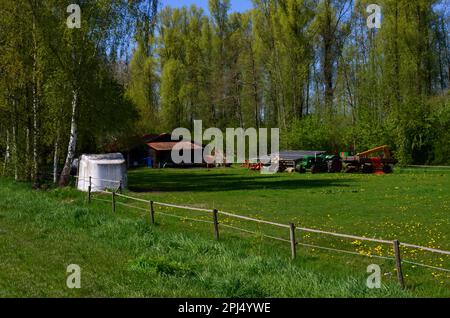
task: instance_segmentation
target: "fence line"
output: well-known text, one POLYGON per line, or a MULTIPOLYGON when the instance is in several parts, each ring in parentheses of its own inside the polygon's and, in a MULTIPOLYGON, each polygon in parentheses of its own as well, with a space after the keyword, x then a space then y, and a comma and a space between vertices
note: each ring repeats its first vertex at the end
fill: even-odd
MULTIPOLYGON (((209 210, 205 209, 192 207, 182 206, 171 204, 164 203, 158 202, 152 202, 156 205, 167 207, 182 209, 187 210, 204 212, 211 213, 213 212, 213 210, 209 210)), ((145 201, 148 202, 150 201, 145 201)))
MULTIPOLYGON (((400 285, 404 287, 402 268, 402 263, 410 264, 418 266, 446 272, 450 272, 450 269, 441 268, 401 259, 400 250, 400 246, 410 248, 422 250, 445 255, 450 255, 450 251, 447 251, 405 243, 401 243, 397 240, 391 241, 332 232, 325 231, 300 227, 297 227, 292 223, 288 225, 249 217, 221 211, 166 203, 150 201, 108 191, 98 191, 100 193, 112 195, 112 208, 114 212, 116 204, 127 207, 144 211, 151 213, 152 223, 156 223, 154 219, 155 215, 154 205, 166 207, 194 211, 205 212, 209 214, 213 213, 213 221, 201 220, 160 212, 158 214, 169 217, 177 218, 181 220, 213 224, 214 226, 216 240, 219 240, 219 226, 259 236, 279 241, 291 243, 292 258, 296 258, 296 247, 300 246, 355 255, 396 261, 397 274, 400 285), (295 236, 295 231, 321 234, 350 239, 393 245, 395 257, 387 257, 376 255, 367 255, 356 252, 347 251, 338 249, 297 242, 295 236), (290 230, 290 240, 267 235, 226 224, 218 223, 218 214, 239 219, 273 226, 290 230), (120 202, 116 202, 116 197, 121 197, 127 199, 149 204, 149 209, 142 208, 120 202)), ((90 203, 90 199, 106 202, 111 202, 111 201, 92 198, 91 189, 91 185, 92 181, 90 179, 88 198, 90 203)))
POLYGON ((351 235, 337 233, 324 231, 320 230, 311 229, 305 228, 301 228, 297 227, 297 230, 305 232, 323 234, 339 237, 352 239, 361 240, 379 243, 386 244, 392 244, 392 241, 383 240, 379 239, 369 238, 351 235))
POLYGON ((284 242, 292 242, 289 240, 272 236, 269 236, 261 233, 248 230, 233 226, 225 224, 221 224, 221 226, 243 232, 250 234, 256 235, 257 236, 261 236, 267 238, 276 240, 284 242))
POLYGON ((158 214, 163 215, 169 217, 176 218, 185 221, 190 221, 202 223, 213 224, 213 222, 211 221, 202 220, 189 218, 188 217, 184 217, 172 214, 170 214, 162 212, 158 212, 158 214))
MULTIPOLYGON (((144 203, 150 203, 148 202, 150 201, 146 200, 135 198, 121 194, 117 194, 119 193, 115 194, 119 197, 121 197, 132 200, 144 203)), ((111 194, 108 192, 107 192, 107 193, 111 194)))
POLYGON ((400 243, 401 246, 416 249, 418 249, 431 252, 436 253, 447 255, 450 255, 450 253, 449 251, 445 251, 437 249, 420 246, 404 243, 400 243))
MULTIPOLYGON (((344 234, 313 229, 308 228, 296 227, 297 230, 305 232, 316 233, 345 238, 374 242, 386 244, 392 244, 392 241, 364 237, 344 234)), ((288 228, 291 226, 287 225, 253 218, 230 213, 221 211, 217 213, 227 216, 245 220, 250 221, 271 225, 284 228, 288 228)), ((160 206, 176 208, 180 209, 196 211, 212 213, 213 210, 204 209, 186 206, 164 203, 153 201, 154 204, 160 206)), ((415 245, 404 243, 400 243, 401 246, 416 249, 421 249, 423 250, 441 254, 450 255, 450 251, 447 251, 436 249, 415 245)), ((146 203, 150 203, 152 201, 131 197, 116 193, 115 195, 119 197, 123 197, 128 199, 146 203)), ((114 192, 104 191, 98 191, 102 193, 111 195, 114 192)), ((225 223, 220 225, 225 226, 225 223)))
POLYGON ((117 184, 124 182, 123 181, 111 180, 104 179, 91 177, 87 178, 84 177, 74 176, 75 179, 86 181, 89 181, 89 179, 108 182, 114 183, 118 183, 117 184))
POLYGON ((301 243, 298 243, 298 246, 299 245, 315 249, 319 249, 331 251, 344 253, 354 255, 363 257, 376 258, 388 260, 395 260, 395 258, 391 257, 387 257, 376 255, 367 255, 356 252, 349 251, 332 248, 319 246, 317 245, 301 243))
POLYGON ((259 223, 271 225, 284 228, 290 228, 290 226, 288 225, 281 224, 267 221, 244 216, 234 214, 226 212, 220 211, 218 211, 218 213, 227 216, 237 218, 249 221, 251 221, 259 223))
POLYGON ((450 270, 448 269, 436 267, 429 265, 424 264, 411 261, 407 260, 403 260, 404 263, 410 264, 418 266, 425 267, 432 269, 438 270, 439 271, 450 272, 450 270))

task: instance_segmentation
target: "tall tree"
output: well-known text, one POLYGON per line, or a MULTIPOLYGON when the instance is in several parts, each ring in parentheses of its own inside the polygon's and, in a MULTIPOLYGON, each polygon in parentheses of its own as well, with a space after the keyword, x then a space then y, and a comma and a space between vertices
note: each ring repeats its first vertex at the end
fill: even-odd
POLYGON ((353 1, 345 0, 321 0, 318 7, 314 23, 316 35, 319 40, 318 52, 321 60, 322 82, 324 93, 324 103, 329 113, 333 111, 334 93, 336 72, 338 61, 342 51, 345 39, 349 32, 348 18, 352 8, 353 1))
POLYGON ((139 111, 140 115, 137 131, 143 134, 152 131, 157 131, 159 127, 154 124, 158 122, 158 111, 159 104, 158 91, 159 87, 158 68, 156 53, 156 45, 155 32, 157 21, 157 16, 158 0, 146 0, 140 9, 141 14, 138 15, 136 21, 136 47, 134 51, 130 66, 130 81, 128 84, 127 95, 134 103, 139 111))

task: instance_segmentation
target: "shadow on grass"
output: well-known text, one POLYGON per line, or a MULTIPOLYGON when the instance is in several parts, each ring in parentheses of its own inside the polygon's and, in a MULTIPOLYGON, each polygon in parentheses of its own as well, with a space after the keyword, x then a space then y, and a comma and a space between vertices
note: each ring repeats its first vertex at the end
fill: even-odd
POLYGON ((274 176, 266 176, 255 173, 246 175, 237 173, 224 173, 226 174, 214 173, 208 174, 197 171, 184 170, 183 172, 170 170, 163 170, 156 173, 146 173, 142 171, 129 175, 129 190, 135 192, 212 192, 225 191, 248 190, 278 190, 301 189, 309 189, 329 187, 348 187, 348 183, 353 180, 340 178, 314 179, 304 179, 282 178, 278 175, 274 176))

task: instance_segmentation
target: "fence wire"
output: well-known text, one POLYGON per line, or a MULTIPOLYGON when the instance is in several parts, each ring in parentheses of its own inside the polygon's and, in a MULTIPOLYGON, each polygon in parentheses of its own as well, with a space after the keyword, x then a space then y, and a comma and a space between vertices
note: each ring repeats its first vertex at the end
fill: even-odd
POLYGON ((421 267, 423 267, 432 269, 445 272, 450 272, 450 269, 441 268, 429 265, 424 264, 411 261, 407 260, 402 260, 403 263, 405 263, 421 267))
MULTIPOLYGON (((96 193, 112 195, 126 199, 148 204, 168 208, 187 210, 201 212, 205 212, 209 214, 216 212, 217 214, 227 216, 231 218, 257 223, 258 227, 263 224, 286 229, 292 228, 287 225, 258 219, 227 212, 187 206, 158 202, 150 201, 108 191, 101 190, 96 193)), ((353 239, 362 241, 392 245, 394 241, 363 237, 352 235, 299 227, 295 227, 296 231, 307 233, 313 233, 349 239, 353 239)), ((323 250, 370 258, 375 258, 392 261, 397 260, 393 257, 377 255, 368 255, 361 253, 313 244, 309 244, 300 242, 295 242, 295 246, 302 246, 314 249, 323 250)), ((219 223, 221 227, 230 229, 283 242, 291 244, 291 240, 269 235, 227 224, 219 223)), ((209 224, 214 224, 214 221, 202 220, 196 219, 163 212, 154 210, 155 214, 178 219, 184 221, 188 221, 209 224)), ((450 251, 436 249, 405 243, 400 243, 400 246, 445 255, 450 255, 450 251)), ((402 263, 408 264, 444 272, 450 272, 450 269, 442 268, 408 260, 402 260, 402 263)), ((115 204, 132 209, 142 210, 140 211, 150 212, 149 208, 145 209, 132 205, 116 201, 115 204)), ((91 199, 97 201, 111 203, 111 200, 100 199, 92 196, 91 199)))
POLYGON ((250 234, 267 238, 284 242, 286 242, 290 243, 290 240, 287 240, 282 238, 266 235, 260 232, 256 232, 248 230, 233 226, 224 224, 219 224, 223 227, 232 229, 250 234))
POLYGON ((162 212, 159 212, 156 214, 165 216, 179 219, 183 221, 189 221, 202 223, 211 224, 215 224, 211 221, 195 219, 190 218, 176 215, 172 214, 170 214, 162 212))
POLYGON ((338 249, 311 244, 301 243, 297 243, 297 245, 308 247, 314 249, 318 249, 336 252, 344 253, 348 254, 353 255, 370 258, 377 258, 387 260, 395 260, 395 258, 376 255, 367 255, 356 252, 349 251, 338 249))

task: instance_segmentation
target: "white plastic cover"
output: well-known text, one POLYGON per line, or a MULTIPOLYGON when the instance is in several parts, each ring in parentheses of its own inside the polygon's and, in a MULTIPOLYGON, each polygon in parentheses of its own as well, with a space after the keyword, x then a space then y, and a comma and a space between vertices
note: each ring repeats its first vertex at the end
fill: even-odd
POLYGON ((78 181, 77 188, 81 191, 88 192, 90 180, 91 178, 91 191, 93 192, 104 191, 108 189, 113 190, 118 190, 120 186, 124 189, 127 185, 127 176, 126 163, 123 155, 119 153, 114 154, 84 155, 80 158, 78 172, 78 181))

